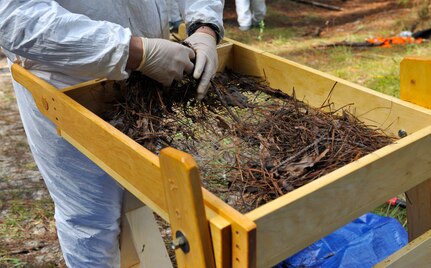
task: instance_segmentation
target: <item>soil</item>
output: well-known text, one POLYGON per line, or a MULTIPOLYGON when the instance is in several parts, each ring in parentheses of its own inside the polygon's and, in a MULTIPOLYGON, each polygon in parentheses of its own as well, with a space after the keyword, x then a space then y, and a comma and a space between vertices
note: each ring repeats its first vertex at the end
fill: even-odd
MULTIPOLYGON (((0 267, 65 267, 56 236, 53 215, 53 207, 48 193, 29 151, 24 132, 15 102, 9 74, 4 56, 0 52, 0 199, 0 267)), ((321 28, 321 35, 349 34, 357 30, 354 26, 356 22, 361 21, 377 28, 386 28, 395 21, 409 14, 418 1, 410 1, 409 5, 398 5, 401 1, 379 0, 375 1, 367 0, 350 0, 342 1, 336 0, 320 1, 342 7, 344 11, 332 11, 285 0, 267 1, 267 5, 273 10, 265 19, 266 27, 293 27, 305 33, 312 32, 317 28, 321 28)), ((233 0, 226 1, 225 22, 226 27, 237 27, 234 4, 233 0)), ((416 28, 421 23, 413 20, 406 23, 406 28, 416 28)))

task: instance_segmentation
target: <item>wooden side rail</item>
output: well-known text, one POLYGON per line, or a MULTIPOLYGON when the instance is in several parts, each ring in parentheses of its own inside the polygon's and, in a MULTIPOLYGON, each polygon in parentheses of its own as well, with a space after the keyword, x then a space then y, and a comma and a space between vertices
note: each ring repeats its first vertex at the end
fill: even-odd
POLYGON ((255 76, 264 77, 272 87, 291 94, 295 91, 296 96, 299 100, 303 100, 313 107, 320 107, 326 102, 333 103, 332 108, 334 110, 351 104, 353 109, 350 111, 363 122, 372 126, 377 126, 386 131, 390 134, 396 136, 400 128, 405 129, 409 134, 431 124, 431 111, 422 107, 410 103, 375 91, 331 75, 313 69, 261 50, 245 45, 233 40, 227 39, 234 44, 233 51, 233 59, 229 67, 237 72, 255 76))
POLYGON ((375 268, 403 268, 430 267, 431 263, 431 229, 425 233, 412 241, 407 245, 384 260, 378 264, 373 267, 375 268))

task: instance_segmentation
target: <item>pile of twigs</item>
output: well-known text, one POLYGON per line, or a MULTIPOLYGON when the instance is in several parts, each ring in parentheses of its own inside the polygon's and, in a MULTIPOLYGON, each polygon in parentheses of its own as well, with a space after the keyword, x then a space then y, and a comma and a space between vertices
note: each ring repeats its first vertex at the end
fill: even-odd
POLYGON ((384 146, 393 141, 380 131, 367 127, 348 112, 347 107, 342 111, 324 112, 320 109, 313 108, 280 91, 272 89, 263 82, 251 77, 241 76, 231 72, 226 72, 217 76, 213 81, 206 98, 201 102, 195 99, 197 82, 192 79, 186 79, 167 89, 140 74, 133 74, 129 80, 124 100, 117 106, 116 115, 112 118, 111 123, 138 142, 155 153, 168 145, 189 153, 194 156, 199 165, 204 186, 242 212, 249 211, 260 205, 276 198, 384 146))

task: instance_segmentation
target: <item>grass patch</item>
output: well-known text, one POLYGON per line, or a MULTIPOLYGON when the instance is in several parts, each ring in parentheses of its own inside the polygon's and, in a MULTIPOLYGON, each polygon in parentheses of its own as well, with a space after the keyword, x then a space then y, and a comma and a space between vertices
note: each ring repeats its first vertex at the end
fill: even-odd
POLYGON ((20 259, 16 258, 4 257, 0 257, 0 266, 3 267, 12 267, 17 268, 26 267, 27 263, 28 262, 25 262, 20 259))
POLYGON ((399 97, 399 82, 400 82, 398 74, 390 73, 386 75, 380 75, 376 76, 365 84, 367 87, 372 88, 380 92, 397 97, 399 97))
POLYGON ((270 42, 275 45, 283 45, 287 43, 296 36, 296 32, 294 30, 281 27, 274 28, 270 28, 265 25, 263 28, 255 27, 252 28, 248 31, 241 31, 236 27, 226 28, 226 36, 240 42, 246 43, 252 45, 258 46, 262 45, 267 42, 270 42))
POLYGON ((38 170, 37 166, 35 162, 28 162, 30 163, 26 163, 24 166, 25 169, 28 170, 38 170))
POLYGON ((382 204, 373 211, 376 214, 397 219, 403 226, 407 231, 407 210, 404 208, 397 206, 392 206, 388 204, 382 204))
POLYGON ((54 206, 52 202, 49 198, 44 199, 30 202, 16 198, 18 199, 13 200, 3 203, 2 210, 7 212, 3 216, 2 222, 0 224, 0 237, 6 238, 7 237, 15 239, 23 238, 27 235, 31 235, 28 230, 28 229, 32 227, 32 223, 40 221, 48 221, 52 219, 54 214, 54 206))

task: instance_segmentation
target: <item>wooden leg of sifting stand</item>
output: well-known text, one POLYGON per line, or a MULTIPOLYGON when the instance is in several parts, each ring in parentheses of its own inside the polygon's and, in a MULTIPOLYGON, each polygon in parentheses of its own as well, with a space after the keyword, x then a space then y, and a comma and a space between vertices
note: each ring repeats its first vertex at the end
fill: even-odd
POLYGON ((166 249, 166 247, 160 233, 159 228, 154 216, 153 211, 143 204, 129 193, 126 193, 123 207, 124 213, 122 220, 122 231, 120 240, 121 250, 121 268, 150 268, 155 267, 168 268, 172 268, 172 264, 166 249))
MULTIPOLYGON (((407 101, 420 105, 426 108, 431 108, 431 57, 426 58, 422 57, 407 57, 401 62, 400 79, 400 98, 407 101)), ((431 229, 431 178, 406 192, 407 200, 407 213, 409 240, 411 241, 431 229)))

